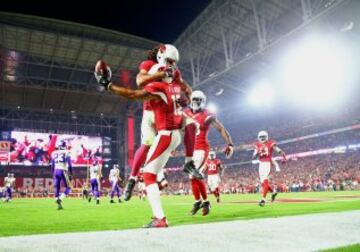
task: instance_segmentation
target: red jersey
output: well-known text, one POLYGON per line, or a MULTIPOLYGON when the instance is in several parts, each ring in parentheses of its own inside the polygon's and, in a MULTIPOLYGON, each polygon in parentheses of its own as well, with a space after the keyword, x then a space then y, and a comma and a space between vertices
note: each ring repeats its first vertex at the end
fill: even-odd
POLYGON ((277 143, 273 140, 269 140, 264 143, 262 143, 258 141, 255 144, 255 148, 256 150, 259 154, 259 161, 262 162, 270 162, 272 158, 273 152, 273 148, 276 144, 277 143))
POLYGON ((212 159, 207 159, 206 163, 205 163, 208 175, 214 175, 219 174, 221 167, 221 161, 219 159, 215 159, 211 160, 212 159))
MULTIPOLYGON (((150 60, 146 60, 142 62, 141 62, 139 66, 139 71, 144 70, 148 72, 152 67, 153 65, 157 64, 157 62, 150 60)), ((143 110, 152 110, 151 106, 149 101, 144 101, 143 104, 143 110)))
POLYGON ((191 109, 188 108, 184 110, 184 111, 187 115, 199 123, 200 127, 200 133, 196 136, 194 148, 196 150, 203 150, 207 151, 210 149, 210 145, 208 141, 208 135, 210 128, 210 127, 212 120, 217 116, 206 109, 194 113, 191 109))
POLYGON ((182 112, 182 108, 178 101, 180 98, 181 89, 180 85, 174 83, 170 84, 163 82, 153 82, 143 87, 146 91, 152 94, 158 95, 162 99, 158 100, 151 100, 150 104, 154 112, 155 118, 155 123, 157 131, 164 130, 170 130, 179 129, 182 127, 183 119, 182 112))

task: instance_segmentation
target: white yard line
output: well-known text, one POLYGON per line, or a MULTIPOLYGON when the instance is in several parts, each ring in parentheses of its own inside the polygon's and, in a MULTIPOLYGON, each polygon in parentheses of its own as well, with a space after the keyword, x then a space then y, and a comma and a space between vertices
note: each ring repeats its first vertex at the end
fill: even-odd
POLYGON ((234 221, 204 224, 178 226, 165 229, 138 229, 119 231, 110 231, 45 235, 20 236, 0 238, 0 251, 44 251, 48 252, 53 251, 99 251, 157 251, 188 251, 248 251, 252 252, 259 251, 311 251, 348 245, 360 242, 360 211, 348 211, 350 212, 326 213, 286 217, 234 221))

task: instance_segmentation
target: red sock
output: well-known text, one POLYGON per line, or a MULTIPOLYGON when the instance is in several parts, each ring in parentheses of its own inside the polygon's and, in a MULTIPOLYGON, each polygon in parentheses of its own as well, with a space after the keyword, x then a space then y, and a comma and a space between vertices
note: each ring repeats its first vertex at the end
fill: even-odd
POLYGON ((201 196, 204 201, 208 200, 207 199, 207 193, 206 186, 204 180, 200 179, 196 179, 196 180, 198 184, 201 196))
POLYGON ((200 200, 200 192, 198 184, 196 180, 195 179, 191 179, 191 182, 192 190, 195 200, 198 201, 200 200))
POLYGON ((216 194, 215 196, 218 197, 220 197, 220 191, 218 186, 215 190, 216 194))
POLYGON ((273 192, 273 190, 269 183, 268 184, 268 192, 269 190, 272 194, 273 192))
POLYGON ((266 178, 263 182, 262 186, 263 188, 263 196, 265 199, 269 188, 268 181, 266 178))
POLYGON ((185 125, 184 143, 186 157, 193 157, 195 139, 196 135, 196 125, 194 124, 190 124, 186 126, 185 125))
POLYGON ((146 160, 147 154, 150 148, 150 146, 142 144, 137 150, 135 153, 134 158, 134 159, 131 170, 131 176, 135 177, 136 176, 137 176, 141 167, 142 167, 146 160))

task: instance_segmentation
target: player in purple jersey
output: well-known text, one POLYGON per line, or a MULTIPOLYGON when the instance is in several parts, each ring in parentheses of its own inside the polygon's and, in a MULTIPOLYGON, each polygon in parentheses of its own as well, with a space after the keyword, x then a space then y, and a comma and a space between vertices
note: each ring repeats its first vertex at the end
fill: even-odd
POLYGON ((115 193, 117 194, 118 202, 121 203, 121 198, 120 200, 121 193, 121 189, 119 185, 120 182, 121 184, 120 172, 118 166, 119 165, 114 165, 114 167, 110 170, 109 177, 109 181, 111 185, 110 199, 110 203, 114 203, 114 200, 113 200, 115 193))
POLYGON ((15 178, 13 173, 8 173, 8 176, 4 178, 5 190, 5 195, 3 196, 7 196, 5 198, 5 202, 10 202, 12 198, 12 192, 15 182, 15 178))
POLYGON ((101 185, 100 180, 102 177, 101 165, 99 163, 96 159, 93 162, 93 163, 89 170, 90 183, 91 187, 91 197, 88 198, 88 201, 91 202, 92 197, 95 197, 96 201, 96 205, 100 203, 100 187, 101 185))
POLYGON ((63 209, 62 204, 63 199, 69 194, 71 190, 72 170, 72 165, 71 161, 70 154, 66 147, 66 143, 63 141, 61 141, 60 145, 51 155, 51 167, 53 174, 55 193, 54 193, 58 207, 58 211, 59 210, 63 209), (65 191, 60 195, 61 181, 65 187, 65 191))

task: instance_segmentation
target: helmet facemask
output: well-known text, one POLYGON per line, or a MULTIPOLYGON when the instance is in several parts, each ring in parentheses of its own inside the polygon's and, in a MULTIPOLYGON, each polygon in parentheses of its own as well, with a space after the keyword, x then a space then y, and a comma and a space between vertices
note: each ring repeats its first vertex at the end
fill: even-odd
POLYGON ((202 109, 203 109, 204 105, 204 100, 201 98, 197 97, 193 97, 191 101, 191 107, 194 111, 198 111, 202 109))
POLYGON ((264 142, 268 141, 268 133, 266 131, 263 131, 259 132, 258 136, 258 140, 262 143, 266 143, 264 142))

